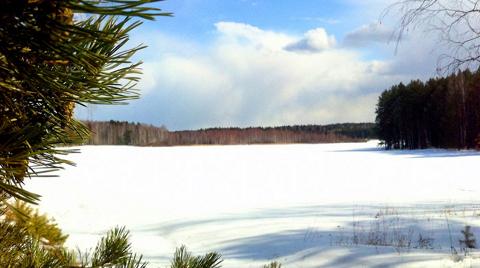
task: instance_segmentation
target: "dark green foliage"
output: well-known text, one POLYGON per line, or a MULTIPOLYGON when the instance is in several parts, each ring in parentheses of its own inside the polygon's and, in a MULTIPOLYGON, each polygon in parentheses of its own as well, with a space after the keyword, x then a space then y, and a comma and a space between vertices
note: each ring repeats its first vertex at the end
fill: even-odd
POLYGON ((124 145, 131 145, 132 143, 132 131, 130 130, 126 130, 123 135, 123 137, 122 141, 124 145))
POLYGON ((83 0, 20 0, 16 1, 2 0, 0 12, 0 183, 0 201, 12 197, 34 203, 39 197, 22 189, 24 177, 42 176, 68 162, 56 157, 71 152, 67 150, 54 149, 58 145, 78 144, 88 136, 88 129, 71 117, 76 104, 90 103, 105 104, 119 103, 137 97, 135 85, 138 80, 139 64, 129 60, 142 46, 124 49, 129 37, 129 32, 140 25, 140 21, 132 21, 132 16, 150 20, 159 15, 170 15, 147 5, 158 0, 105 0, 101 1, 83 0), (82 19, 77 19, 74 14, 84 13, 82 19))
POLYGON ((52 248, 62 247, 68 236, 63 234, 61 230, 53 220, 44 215, 40 214, 25 202, 17 201, 4 209, 5 213, 3 221, 12 225, 26 232, 27 235, 38 241, 43 245, 52 248))
POLYGON ((106 234, 106 237, 102 238, 96 247, 91 262, 93 267, 99 267, 107 265, 116 265, 124 262, 129 256, 130 249, 130 245, 128 242, 128 237, 129 233, 123 228, 116 228, 106 234))
POLYGON ((105 237, 101 238, 92 254, 84 254, 80 256, 81 264, 75 266, 75 267, 90 268, 114 267, 123 268, 144 268, 148 264, 142 260, 142 256, 131 253, 131 245, 129 241, 129 232, 123 227, 118 227, 109 231, 105 237))
POLYGON ((477 148, 480 131, 480 72, 473 73, 468 70, 443 78, 430 79, 426 83, 416 80, 406 85, 400 83, 383 92, 379 98, 376 113, 376 120, 379 138, 383 141, 387 149, 417 149, 433 147, 440 148, 477 148))
POLYGON ((79 256, 78 262, 75 255, 62 246, 50 247, 45 245, 38 237, 34 237, 24 229, 6 222, 0 221, 0 267, 13 268, 65 268, 63 267, 90 268, 117 267, 118 268, 145 268, 147 263, 142 260, 142 256, 136 255, 131 252, 131 247, 128 239, 130 234, 123 228, 116 228, 108 232, 107 235, 100 240, 92 254, 84 253, 79 256))
MULTIPOLYGON (((23 220, 13 219, 8 215, 0 220, 0 267, 31 268, 44 268, 69 267, 70 264, 74 264, 75 259, 72 253, 67 250, 63 247, 63 242, 66 238, 52 221, 33 213, 32 210, 26 210, 23 205, 18 210, 27 214, 32 218, 23 218, 23 220), (42 225, 32 226, 40 221, 42 225)), ((3 211, 12 212, 6 208, 2 208, 3 211)))
POLYGON ((220 268, 223 260, 220 254, 214 252, 205 254, 204 256, 194 256, 189 252, 187 250, 185 246, 182 246, 176 250, 173 258, 171 262, 171 268, 220 268))

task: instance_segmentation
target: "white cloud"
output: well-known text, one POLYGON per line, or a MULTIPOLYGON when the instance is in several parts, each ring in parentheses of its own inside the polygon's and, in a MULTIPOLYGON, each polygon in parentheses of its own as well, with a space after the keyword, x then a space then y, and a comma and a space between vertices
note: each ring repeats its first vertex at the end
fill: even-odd
POLYGON ((232 22, 219 22, 215 24, 219 37, 219 41, 225 43, 230 42, 234 42, 254 47, 260 49, 265 49, 275 51, 281 50, 288 44, 294 41, 295 39, 285 34, 277 33, 276 32, 263 30, 259 28, 248 24, 232 22))
POLYGON ((356 29, 349 33, 345 37, 344 44, 348 46, 357 47, 367 46, 372 43, 387 43, 392 39, 393 35, 393 29, 390 28, 382 24, 378 23, 372 23, 367 25, 364 25, 356 29))
POLYGON ((290 51, 295 51, 316 52, 320 52, 334 47, 336 43, 335 37, 332 35, 328 35, 325 29, 321 28, 316 28, 305 33, 304 38, 301 39, 287 46, 286 49, 290 51))
POLYGON ((304 124, 317 124, 352 121, 373 121, 376 101, 379 93, 388 86, 401 80, 406 76, 396 76, 389 71, 393 63, 379 60, 364 60, 360 54, 354 50, 335 46, 334 37, 322 29, 313 29, 300 36, 262 29, 248 24, 229 22, 220 22, 215 24, 216 32, 212 41, 196 44, 182 40, 166 39, 162 34, 150 42, 149 55, 143 56, 146 62, 143 67, 146 74, 141 84, 143 92, 142 98, 128 106, 129 114, 122 116, 123 120, 145 121, 159 125, 164 124, 171 129, 187 129, 218 126, 238 126, 304 124), (310 49, 315 49, 317 53, 299 53, 288 45, 307 41, 310 49))

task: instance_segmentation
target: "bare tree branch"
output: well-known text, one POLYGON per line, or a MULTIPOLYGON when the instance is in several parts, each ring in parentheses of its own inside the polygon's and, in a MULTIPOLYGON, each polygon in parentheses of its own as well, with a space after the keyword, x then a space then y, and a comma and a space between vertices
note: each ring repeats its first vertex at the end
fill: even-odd
POLYGON ((422 28, 425 32, 437 34, 439 46, 444 47, 447 52, 441 55, 438 60, 437 67, 438 72, 444 74, 467 68, 478 68, 480 61, 480 0, 401 0, 391 5, 383 11, 382 18, 392 13, 396 13, 400 14, 396 31, 394 36, 398 46, 401 40, 412 30, 416 30, 422 28))

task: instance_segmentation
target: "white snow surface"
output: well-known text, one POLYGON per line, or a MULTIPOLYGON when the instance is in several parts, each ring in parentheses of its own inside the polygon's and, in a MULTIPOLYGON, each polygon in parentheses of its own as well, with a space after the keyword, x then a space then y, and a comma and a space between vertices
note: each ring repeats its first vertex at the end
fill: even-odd
POLYGON ((480 259, 476 250, 469 250, 466 255, 459 242, 463 226, 470 225, 474 234, 480 237, 480 179, 478 175, 480 153, 472 151, 428 150, 404 151, 383 151, 375 141, 364 143, 297 145, 194 146, 180 147, 82 146, 79 153, 67 156, 78 165, 58 171, 59 178, 36 178, 27 183, 27 189, 43 195, 39 210, 52 216, 69 237, 67 245, 72 248, 86 249, 93 248, 100 237, 114 226, 125 226, 130 230, 133 249, 150 262, 149 267, 167 267, 175 249, 184 244, 196 255, 218 250, 224 257, 223 267, 258 267, 271 261, 280 261, 285 268, 309 267, 480 267, 480 259))

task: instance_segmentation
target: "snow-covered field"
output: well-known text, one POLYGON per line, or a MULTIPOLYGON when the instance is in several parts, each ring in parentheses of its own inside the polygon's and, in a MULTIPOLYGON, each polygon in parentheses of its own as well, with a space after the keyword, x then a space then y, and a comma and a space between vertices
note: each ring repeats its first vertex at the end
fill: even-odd
POLYGON ((131 230, 133 247, 151 263, 150 267, 166 267, 176 247, 185 244, 196 255, 212 250, 220 252, 226 258, 223 267, 258 267, 270 261, 280 261, 286 267, 474 267, 480 264, 476 251, 469 252, 466 258, 459 241, 464 225, 471 225, 474 234, 480 238, 480 153, 469 151, 425 150, 413 151, 381 151, 374 142, 354 144, 166 147, 155 148, 94 146, 81 147, 81 153, 68 156, 78 164, 59 172, 60 178, 34 179, 27 184, 27 189, 42 194, 41 210, 54 217, 64 231, 70 235, 68 246, 82 249, 91 248, 105 231, 117 225, 125 226, 131 230), (452 244, 458 255, 451 254, 452 244))

